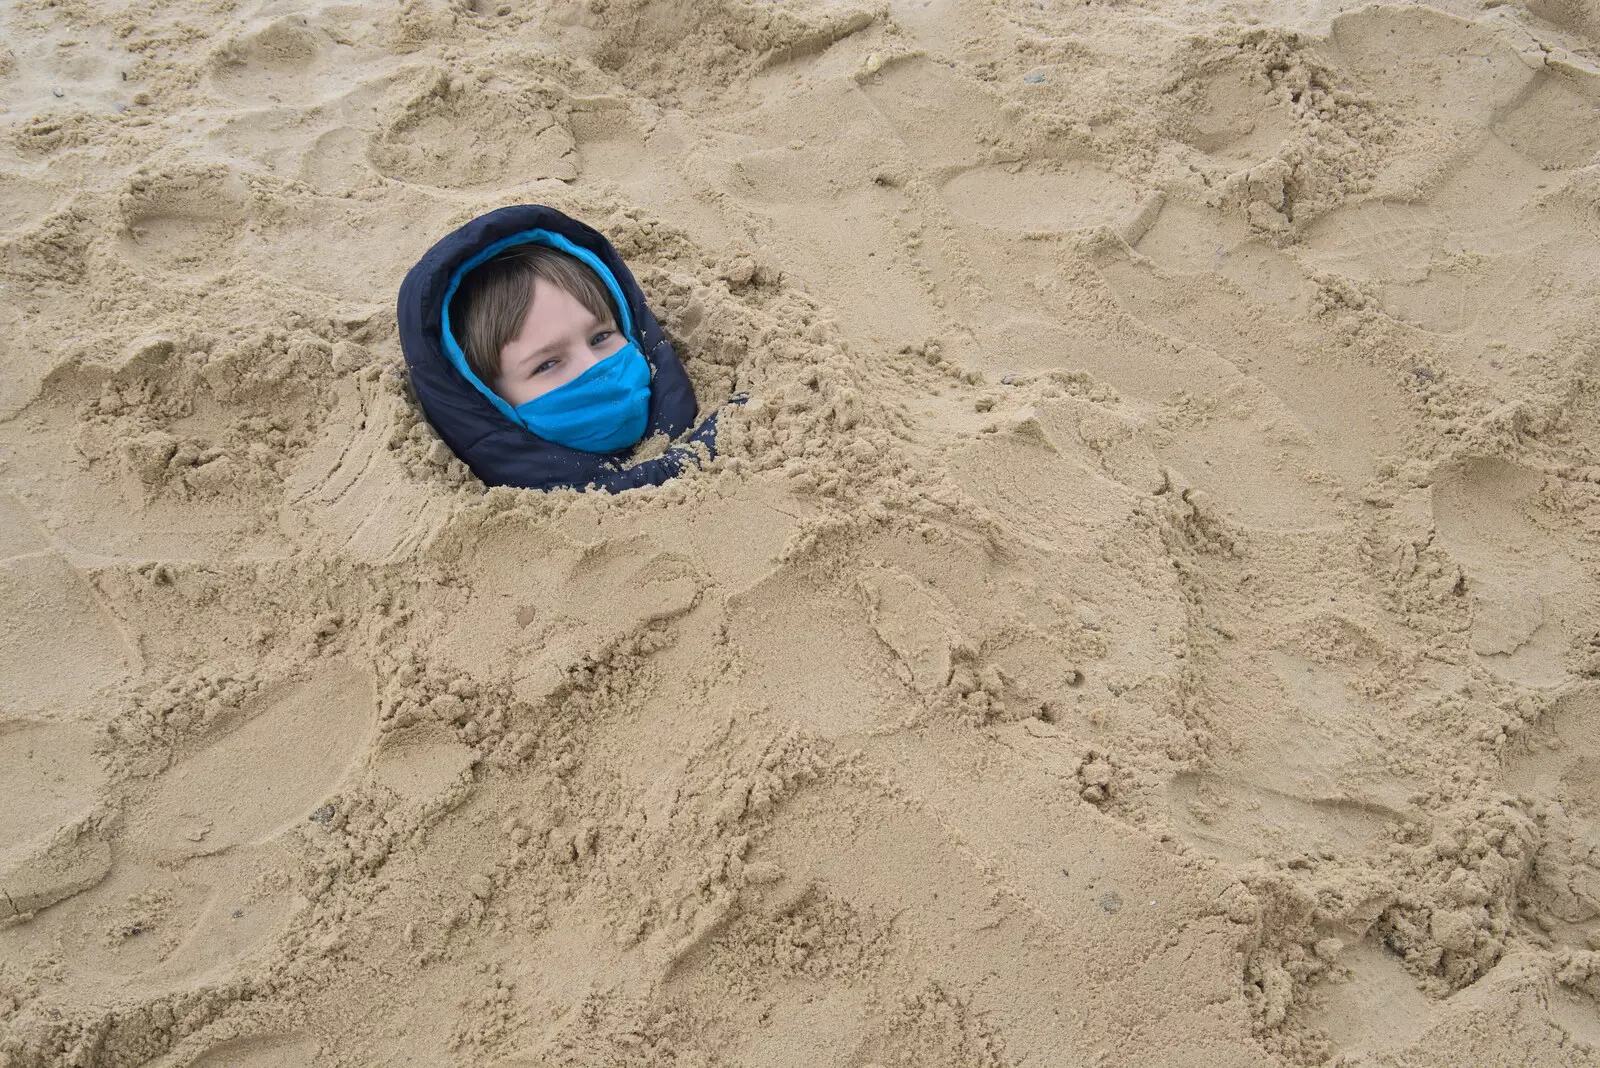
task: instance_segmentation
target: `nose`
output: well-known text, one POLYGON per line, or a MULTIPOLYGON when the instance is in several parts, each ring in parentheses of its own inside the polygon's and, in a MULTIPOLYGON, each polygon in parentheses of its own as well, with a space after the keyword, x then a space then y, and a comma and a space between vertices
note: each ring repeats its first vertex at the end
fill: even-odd
POLYGON ((584 339, 574 344, 571 354, 570 361, 574 371, 573 377, 580 375, 601 361, 584 339))

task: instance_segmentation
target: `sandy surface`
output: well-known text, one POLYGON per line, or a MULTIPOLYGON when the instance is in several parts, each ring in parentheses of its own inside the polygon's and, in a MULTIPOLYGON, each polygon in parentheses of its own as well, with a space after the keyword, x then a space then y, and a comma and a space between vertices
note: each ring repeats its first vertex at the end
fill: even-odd
POLYGON ((585 3, 14 0, 0 21, 0 1066, 742 1066, 1483 1065, 1600 1063, 1600 280, 1600 10, 1589 0, 1400 5, 896 0, 882 7, 747 0, 589 0, 585 3), (482 491, 420 421, 400 364, 391 300, 404 270, 442 233, 488 208, 550 202, 603 228, 632 264, 708 404, 748 389, 711 471, 620 498, 482 491))

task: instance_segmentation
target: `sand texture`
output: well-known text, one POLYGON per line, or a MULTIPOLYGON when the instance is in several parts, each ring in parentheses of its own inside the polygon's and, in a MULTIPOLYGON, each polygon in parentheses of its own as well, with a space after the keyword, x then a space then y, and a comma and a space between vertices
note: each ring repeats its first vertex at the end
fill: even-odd
POLYGON ((0 25, 0 1068, 356 1068, 360 1066, 727 1068, 1600 1065, 1600 10, 1593 0, 1461 0, 1439 7, 1246 0, 889 0, 552 0, 8 0, 0 25), (407 390, 392 301, 405 269, 447 230, 498 205, 548 202, 602 228, 632 265, 709 408, 743 389, 709 470, 623 496, 484 491, 431 433, 407 390))

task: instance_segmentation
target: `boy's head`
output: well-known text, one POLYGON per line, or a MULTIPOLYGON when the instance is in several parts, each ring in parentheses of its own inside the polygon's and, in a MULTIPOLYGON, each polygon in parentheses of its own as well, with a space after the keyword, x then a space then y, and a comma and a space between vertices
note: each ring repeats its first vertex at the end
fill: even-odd
POLYGON ((482 383, 513 406, 524 404, 578 377, 595 364, 623 348, 627 341, 617 326, 617 314, 604 284, 590 269, 569 255, 535 243, 511 247, 470 272, 460 285, 465 314, 460 340, 469 366, 482 383))

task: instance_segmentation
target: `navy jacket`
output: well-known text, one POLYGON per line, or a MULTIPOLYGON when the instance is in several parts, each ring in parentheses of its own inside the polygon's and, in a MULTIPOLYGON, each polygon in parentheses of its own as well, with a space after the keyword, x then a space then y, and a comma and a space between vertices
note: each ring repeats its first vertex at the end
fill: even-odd
MULTIPOLYGON (((665 482, 695 460, 693 451, 680 446, 626 470, 617 467, 630 450, 607 456, 571 449, 540 438, 505 415, 459 373, 445 353, 442 342, 444 300, 453 275, 471 256, 495 242, 528 230, 546 230, 598 255, 625 293, 640 349, 654 370, 646 438, 661 432, 674 439, 691 426, 698 407, 686 372, 645 301, 642 291, 619 255, 599 232, 547 206, 524 205, 503 208, 478 217, 437 242, 405 276, 398 297, 398 323, 402 348, 414 390, 429 421, 446 444, 484 483, 546 490, 564 487, 594 487, 612 492, 665 482)), ((713 413, 690 439, 713 448, 716 417, 713 413)), ((452 308, 452 321, 462 321, 452 308)))

